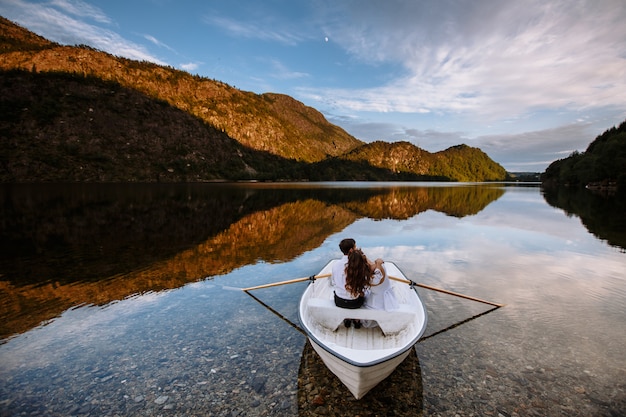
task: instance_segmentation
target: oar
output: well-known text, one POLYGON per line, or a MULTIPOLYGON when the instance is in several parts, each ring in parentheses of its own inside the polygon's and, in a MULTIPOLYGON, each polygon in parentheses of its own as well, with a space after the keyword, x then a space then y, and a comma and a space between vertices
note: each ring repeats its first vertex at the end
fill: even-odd
POLYGON ((248 291, 278 286, 283 285, 310 280, 322 278, 326 278, 331 276, 331 274, 325 274, 321 275, 317 275, 315 276, 298 278, 279 282, 266 284, 253 287, 245 288, 241 289, 244 291, 248 291))
POLYGON ((500 304, 484 300, 474 297, 454 292, 434 287, 424 284, 417 283, 413 281, 404 279, 398 277, 390 276, 390 279, 411 284, 427 289, 440 292, 451 295, 491 305, 498 307, 504 307, 506 304, 500 304))

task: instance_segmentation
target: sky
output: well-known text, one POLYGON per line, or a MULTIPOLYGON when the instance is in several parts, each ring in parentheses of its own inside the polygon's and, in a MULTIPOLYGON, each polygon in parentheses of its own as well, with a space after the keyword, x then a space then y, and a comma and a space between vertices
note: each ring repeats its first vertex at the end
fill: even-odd
POLYGON ((267 92, 286 94, 320 111, 330 121, 362 141, 407 141, 433 153, 461 143, 480 148, 510 172, 542 172, 552 162, 584 150, 598 135, 626 119, 626 0, 247 0, 220 1, 161 0, 0 0, 0 15, 52 41, 72 45, 85 44, 115 55, 167 65, 259 94, 267 92))

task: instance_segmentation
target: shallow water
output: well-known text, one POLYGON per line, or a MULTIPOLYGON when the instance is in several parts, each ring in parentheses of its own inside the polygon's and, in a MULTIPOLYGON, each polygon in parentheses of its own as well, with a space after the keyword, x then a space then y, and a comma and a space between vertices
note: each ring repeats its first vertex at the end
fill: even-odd
POLYGON ((166 186, 7 186, 3 188, 3 250, 0 287, 3 343, 0 348, 0 415, 341 415, 357 406, 362 415, 553 415, 608 416, 623 415, 626 408, 626 277, 626 251, 589 232, 579 217, 547 204, 539 187, 459 184, 366 184, 222 185, 166 186), (337 244, 342 237, 353 237, 368 256, 392 260, 414 281, 507 305, 500 308, 422 288, 418 290, 429 311, 428 328, 413 357, 380 387, 358 402, 319 364, 298 327, 297 304, 305 282, 252 291, 253 298, 240 288, 313 275, 338 254, 337 244))

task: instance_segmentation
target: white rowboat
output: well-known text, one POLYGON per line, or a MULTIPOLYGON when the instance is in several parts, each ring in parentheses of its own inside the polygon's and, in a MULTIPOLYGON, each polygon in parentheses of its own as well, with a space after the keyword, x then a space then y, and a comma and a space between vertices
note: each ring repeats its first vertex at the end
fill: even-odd
MULTIPOLYGON (((301 297, 299 308, 299 319, 313 347, 329 370, 335 374, 357 399, 361 398, 380 382, 389 376, 408 355, 415 344, 424 333, 427 322, 427 315, 424 305, 414 287, 394 263, 386 261, 384 265, 387 273, 387 279, 396 278, 392 280, 393 290, 400 305, 399 309, 392 311, 377 310, 362 308, 353 310, 336 307, 334 303, 334 293, 330 278, 313 280, 301 297), (357 329, 353 327, 346 328, 343 324, 344 319, 374 320, 379 326, 357 329)), ((332 264, 339 260, 332 260, 320 271, 318 276, 331 274, 332 264)))

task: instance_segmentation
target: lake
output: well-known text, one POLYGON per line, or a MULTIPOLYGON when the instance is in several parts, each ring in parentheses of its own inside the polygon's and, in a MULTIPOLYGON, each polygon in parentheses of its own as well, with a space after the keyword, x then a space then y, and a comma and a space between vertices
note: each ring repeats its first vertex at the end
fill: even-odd
POLYGON ((623 201, 582 191, 544 192, 538 185, 421 183, 242 183, 234 184, 32 184, 0 186, 1 215, 0 296, 0 416, 37 415, 291 416, 296 415, 423 416, 618 416, 626 414, 626 209, 623 201), (417 288, 429 312, 427 332, 406 361, 387 379, 358 402, 323 365, 300 330, 296 311, 306 281, 246 292, 242 288, 314 275, 330 260, 341 256, 337 245, 343 237, 353 237, 368 256, 395 262, 410 280, 505 305, 500 308, 434 290, 417 288))

